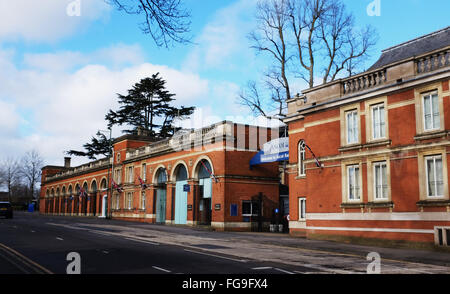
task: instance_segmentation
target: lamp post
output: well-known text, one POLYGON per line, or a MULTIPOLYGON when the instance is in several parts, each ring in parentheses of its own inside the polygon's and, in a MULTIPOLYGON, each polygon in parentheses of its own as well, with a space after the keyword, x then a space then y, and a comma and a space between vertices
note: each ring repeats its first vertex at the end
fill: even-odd
MULTIPOLYGON (((112 146, 112 126, 108 127, 109 133, 109 157, 111 161, 111 164, 108 164, 107 188, 107 193, 106 206, 105 217, 107 218, 111 218, 112 213, 111 209, 112 197, 112 186, 111 175, 113 174, 114 164, 114 152, 112 146), (111 213, 108 214, 108 207, 111 212, 111 213), (111 168, 111 173, 110 171, 111 168)), ((99 132, 108 132, 105 130, 99 130, 99 132)))

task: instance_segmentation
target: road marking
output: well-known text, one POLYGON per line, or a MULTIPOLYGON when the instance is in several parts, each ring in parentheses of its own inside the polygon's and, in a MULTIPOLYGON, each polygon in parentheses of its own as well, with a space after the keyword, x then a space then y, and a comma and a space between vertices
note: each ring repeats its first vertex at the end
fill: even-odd
POLYGON ((172 271, 168 270, 158 267, 154 266, 151 267, 154 268, 154 269, 169 273, 172 271))
POLYGON ((295 274, 293 272, 289 272, 289 271, 278 268, 273 268, 276 270, 282 272, 286 274, 295 274))
POLYGON ((58 237, 55 238, 58 240, 63 241, 65 239, 58 237))
POLYGON ((320 271, 324 271, 332 273, 345 274, 360 274, 360 273, 352 271, 336 269, 330 269, 320 265, 306 264, 302 264, 301 266, 303 267, 315 269, 320 271))
POLYGON ((3 249, 3 251, 22 263, 22 264, 27 266, 31 268, 33 271, 41 273, 49 274, 53 274, 54 273, 39 264, 26 257, 20 253, 13 249, 1 243, 0 244, 0 249, 3 249))
POLYGON ((142 240, 131 238, 126 238, 124 239, 129 240, 137 242, 149 244, 154 245, 159 245, 159 243, 157 243, 149 241, 142 240))
POLYGON ((248 260, 236 259, 222 256, 213 254, 206 253, 192 250, 186 249, 184 249, 185 251, 193 253, 205 255, 225 259, 234 261, 244 263, 248 262, 248 260))
POLYGON ((33 233, 35 233, 35 231, 33 230, 30 231, 33 233))
POLYGON ((255 267, 257 268, 252 268, 252 270, 263 270, 274 269, 274 270, 282 272, 286 274, 294 274, 293 272, 289 272, 289 271, 278 268, 268 267, 255 267))
POLYGON ((255 267, 257 268, 252 268, 252 270, 261 270, 272 269, 272 267, 255 267))

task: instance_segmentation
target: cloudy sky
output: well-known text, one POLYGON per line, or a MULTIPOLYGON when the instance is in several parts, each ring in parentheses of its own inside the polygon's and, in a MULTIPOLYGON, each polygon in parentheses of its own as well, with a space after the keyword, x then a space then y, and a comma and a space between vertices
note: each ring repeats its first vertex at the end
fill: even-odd
MULTIPOLYGON (((35 149, 41 153, 46 164, 63 165, 64 150, 79 149, 99 130, 106 129, 104 116, 109 109, 117 109, 117 93, 123 93, 141 79, 157 72, 166 80, 168 89, 176 95, 178 105, 197 106, 196 120, 191 127, 197 127, 225 119, 230 119, 239 122, 252 122, 249 111, 235 103, 240 89, 250 80, 257 78, 267 65, 263 57, 255 54, 246 36, 254 29, 255 0, 186 0, 182 1, 192 14, 192 44, 175 46, 169 49, 157 47, 149 36, 142 34, 139 28, 141 17, 127 15, 117 11, 103 0, 77 0, 81 5, 80 15, 70 16, 66 8, 76 0, 0 0, 0 159, 7 157, 20 157, 28 150, 35 149)), ((380 39, 369 63, 375 62, 381 50, 399 43, 448 26, 448 13, 450 6, 449 0, 378 0, 381 5, 380 16, 368 16, 367 7, 373 0, 345 0, 349 10, 353 12, 358 26, 372 24, 378 31, 380 39)), ((293 87, 299 92, 305 86, 300 80, 295 82, 293 87)), ((79 164, 86 162, 84 158, 73 158, 73 164, 79 164)), ((121 135, 117 128, 113 135, 121 135)))

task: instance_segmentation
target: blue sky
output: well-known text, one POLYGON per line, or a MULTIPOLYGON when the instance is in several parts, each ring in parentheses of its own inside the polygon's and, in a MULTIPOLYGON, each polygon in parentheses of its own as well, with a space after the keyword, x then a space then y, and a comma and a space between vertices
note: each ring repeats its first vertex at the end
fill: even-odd
MULTIPOLYGON (((105 129, 104 116, 108 109, 117 107, 116 93, 123 93, 140 79, 157 71, 167 80, 169 90, 176 93, 179 104, 197 106, 201 122, 191 125, 197 127, 223 119, 230 119, 240 122, 251 122, 248 110, 236 104, 235 99, 240 89, 248 80, 257 79, 268 64, 267 58, 255 55, 246 36, 255 26, 254 16, 256 0, 186 0, 182 1, 192 14, 192 44, 175 46, 169 49, 157 47, 149 36, 142 34, 138 27, 142 17, 116 11, 101 0, 81 0, 81 16, 67 16, 66 7, 74 0, 0 0, 0 141, 0 151, 3 156, 21 156, 25 151, 35 148, 42 154, 47 164, 63 164, 64 150, 79 149, 99 129, 105 129)), ((372 25, 378 32, 380 38, 366 66, 373 64, 384 49, 445 27, 449 25, 450 0, 378 0, 381 5, 380 16, 368 16, 367 7, 373 0, 343 0, 355 17, 357 26, 372 25)), ((306 86, 300 81, 293 81, 294 88, 299 91, 306 86)), ((84 159, 76 158, 74 164, 84 163, 84 159)), ((121 130, 115 130, 115 135, 119 135, 121 130)))

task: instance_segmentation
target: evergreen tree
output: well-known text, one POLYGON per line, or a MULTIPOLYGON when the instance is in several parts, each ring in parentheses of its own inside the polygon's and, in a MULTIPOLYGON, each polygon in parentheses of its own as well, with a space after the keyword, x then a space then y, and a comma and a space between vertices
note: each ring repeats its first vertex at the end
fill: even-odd
POLYGON ((175 94, 171 94, 165 88, 166 81, 159 77, 159 73, 153 74, 151 78, 148 77, 135 84, 132 89, 128 90, 128 94, 124 95, 118 94, 119 102, 122 105, 118 111, 110 110, 105 118, 108 122, 108 126, 111 127, 114 125, 128 125, 135 128, 123 131, 124 133, 136 134, 139 127, 147 131, 148 135, 153 137, 162 139, 173 135, 174 131, 172 124, 175 118, 185 118, 193 113, 195 107, 186 107, 182 106, 178 108, 171 105, 171 102, 175 100, 175 94))
POLYGON ((98 155, 102 155, 108 157, 110 154, 111 143, 112 139, 107 138, 104 134, 99 131, 96 135, 98 137, 92 137, 91 142, 83 145, 83 148, 87 151, 81 151, 71 150, 66 152, 66 154, 74 156, 87 157, 92 160, 96 160, 98 155))
MULTIPOLYGON (((186 107, 182 106, 178 108, 171 105, 175 95, 170 93, 165 88, 166 82, 157 73, 149 77, 143 79, 137 83, 129 90, 127 95, 118 94, 120 109, 116 111, 111 110, 106 114, 105 118, 110 128, 115 125, 125 125, 133 128, 122 131, 128 134, 136 134, 139 128, 145 130, 148 136, 158 139, 162 139, 170 137, 180 128, 174 128, 173 123, 176 118, 181 119, 186 118, 194 112, 195 107, 186 107)), ((76 156, 86 157, 96 160, 98 155, 109 156, 111 145, 113 138, 109 139, 99 131, 94 138, 92 137, 91 142, 83 145, 85 151, 70 150, 65 154, 76 156)))

